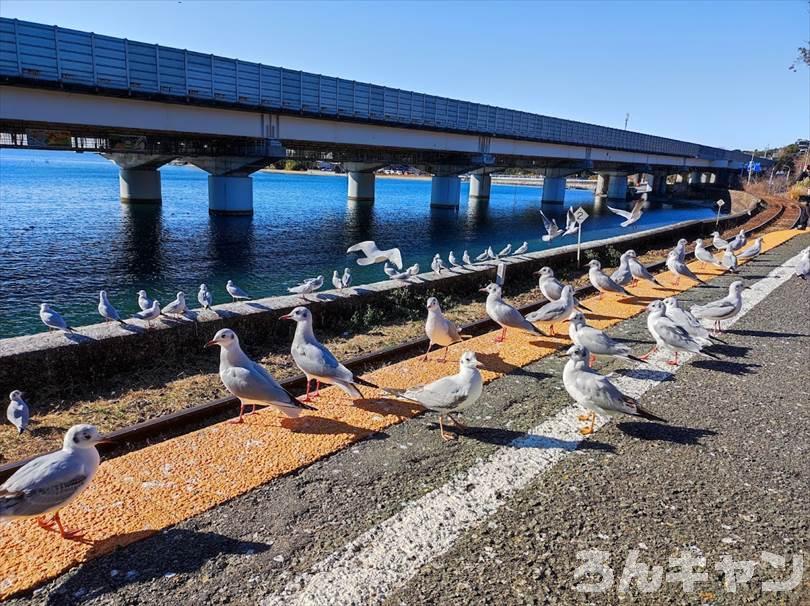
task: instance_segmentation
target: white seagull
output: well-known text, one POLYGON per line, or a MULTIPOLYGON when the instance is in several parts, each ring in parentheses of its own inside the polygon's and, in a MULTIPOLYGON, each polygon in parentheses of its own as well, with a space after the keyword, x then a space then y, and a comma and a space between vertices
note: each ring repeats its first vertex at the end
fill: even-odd
POLYGON ((682 238, 678 240, 675 248, 673 250, 677 253, 678 261, 684 262, 686 257, 686 247, 688 243, 687 239, 682 238))
POLYGON ((187 311, 187 307, 184 293, 180 290, 177 294, 175 299, 164 307, 161 311, 162 314, 167 315, 184 315, 187 311))
POLYGON ((724 252, 721 263, 723 267, 727 269, 732 273, 736 273, 738 264, 737 258, 732 251, 732 247, 730 246, 724 250, 724 252))
POLYGON ((517 309, 502 300, 502 288, 493 282, 479 291, 488 293, 486 304, 486 309, 487 313, 491 319, 501 326, 502 330, 500 334, 494 341, 501 342, 505 339, 506 333, 508 328, 512 328, 533 334, 543 336, 547 336, 527 320, 523 316, 517 309))
POLYGON ((621 286, 627 285, 633 280, 633 276, 629 266, 630 253, 633 251, 625 251, 620 257, 620 262, 619 266, 609 277, 617 284, 621 286))
POLYGON ((138 290, 138 303, 140 310, 144 311, 152 307, 152 300, 148 296, 146 290, 138 290))
MULTIPOLYGON (((547 266, 545 266, 532 275, 539 276, 538 287, 545 298, 550 301, 556 301, 561 297, 563 289, 565 285, 556 278, 552 269, 547 266)), ((575 307, 589 311, 593 311, 584 305, 576 298, 574 298, 575 307)))
POLYGON ((800 258, 795 268, 794 275, 806 281, 810 275, 810 246, 801 252, 800 258))
POLYGON ((347 253, 361 252, 364 255, 357 259, 357 264, 363 266, 389 261, 401 270, 403 266, 402 257, 399 248, 393 248, 385 250, 380 250, 374 241, 363 241, 348 248, 347 253))
POLYGON ((706 264, 709 264, 718 267, 723 267, 722 264, 717 261, 714 256, 704 245, 702 239, 697 239, 695 242, 695 248, 694 253, 697 260, 701 261, 704 268, 706 264))
POLYGON ((638 362, 645 362, 642 359, 633 355, 629 346, 613 339, 602 331, 588 325, 583 314, 578 311, 573 311, 569 318, 569 336, 574 344, 586 349, 590 355, 589 364, 593 364, 597 356, 606 356, 638 362))
POLYGON ((227 280, 226 289, 232 298, 232 301, 235 302, 241 299, 250 299, 250 295, 238 286, 231 280, 227 280))
POLYGON ((482 253, 475 257, 475 261, 478 262, 482 262, 488 259, 489 259, 489 255, 488 250, 490 249, 485 249, 482 253))
POLYGON ((715 329, 720 332, 722 328, 721 322, 734 317, 740 312, 742 305, 742 291, 745 287, 742 281, 734 281, 729 286, 729 292, 727 296, 721 299, 702 305, 693 306, 690 311, 695 318, 711 320, 715 323, 715 329))
POLYGON ((100 457, 95 446, 103 441, 93 425, 82 424, 71 427, 65 435, 62 449, 36 458, 25 464, 0 486, 0 518, 35 518, 40 527, 50 530, 57 528, 63 538, 71 540, 82 540, 84 532, 80 530, 69 530, 64 527, 58 512, 76 498, 91 482, 100 464, 100 457), (47 520, 46 515, 52 513, 51 519, 47 520))
POLYGON ((346 267, 341 278, 342 288, 346 289, 350 287, 352 283, 352 277, 351 268, 346 267))
POLYGON ((555 219, 549 220, 541 210, 540 212, 543 222, 546 234, 541 237, 542 241, 549 242, 563 235, 563 231, 557 226, 555 219))
POLYGON ((512 250, 512 245, 513 244, 509 243, 496 255, 498 259, 499 258, 504 257, 510 255, 510 254, 512 250))
POLYGON ((633 224, 639 220, 643 213, 643 206, 644 202, 642 200, 638 200, 634 205, 632 210, 628 212, 624 210, 615 208, 608 205, 607 207, 610 211, 619 216, 624 218, 625 220, 620 223, 620 227, 627 227, 633 224))
POLYGON ((762 248, 762 237, 755 239, 754 243, 749 247, 742 251, 737 257, 739 259, 751 259, 755 258, 761 254, 762 248))
POLYGON ((316 381, 315 391, 311 397, 315 398, 319 397, 320 383, 335 385, 353 399, 363 398, 363 394, 359 390, 357 385, 361 385, 376 388, 374 384, 354 376, 352 372, 340 363, 328 349, 318 341, 314 334, 312 314, 308 308, 300 306, 280 318, 296 322, 296 327, 291 349, 291 354, 296 365, 306 375, 307 381, 306 394, 303 401, 310 402, 310 382, 316 381))
POLYGON ((114 321, 120 323, 118 324, 127 325, 121 318, 119 313, 108 300, 107 292, 104 290, 99 291, 99 297, 98 312, 105 320, 105 322, 114 321))
POLYGON ((406 270, 409 277, 413 277, 419 274, 420 272, 420 267, 418 263, 415 263, 415 264, 411 266, 406 270))
POLYGON ((132 316, 132 318, 148 322, 147 323, 147 328, 151 329, 153 320, 157 319, 161 314, 161 310, 159 301, 153 299, 151 307, 137 313, 132 316))
POLYGON ((705 285, 706 283, 694 274, 684 262, 678 260, 676 251, 670 251, 667 256, 666 265, 671 274, 676 277, 675 278, 674 286, 678 284, 681 277, 684 277, 705 285))
POLYGON ((469 255, 467 250, 464 250, 463 253, 462 257, 462 261, 464 265, 472 265, 472 262, 469 255))
POLYGON ((448 260, 450 264, 453 268, 460 267, 454 254, 454 251, 451 250, 448 256, 448 260))
POLYGON ((633 296, 626 289, 615 282, 601 270, 601 264, 597 259, 593 259, 588 263, 589 271, 589 279, 594 288, 599 291, 599 300, 603 297, 604 293, 619 293, 628 296, 633 296))
POLYGON ((287 289, 290 292, 296 294, 309 294, 318 290, 323 286, 324 280, 323 276, 321 274, 315 278, 311 278, 307 279, 298 285, 287 289))
POLYGON ((528 314, 525 319, 530 322, 550 322, 550 335, 555 337, 554 323, 567 320, 574 309, 575 304, 574 301, 573 288, 569 285, 565 285, 562 290, 560 297, 556 300, 551 300, 535 311, 528 314))
POLYGON ((6 413, 7 420, 17 428, 18 434, 22 434, 28 425, 30 418, 30 413, 28 403, 24 400, 22 392, 18 390, 14 390, 9 395, 9 403, 6 413))
POLYGON ((580 434, 588 435, 593 432, 596 413, 602 416, 614 417, 628 415, 666 423, 666 420, 647 411, 633 398, 624 394, 604 376, 590 368, 588 362, 589 352, 579 345, 573 345, 567 351, 568 358, 563 371, 563 383, 567 393, 588 413, 579 417, 582 422, 590 419, 590 425, 580 428, 580 434))
POLYGON ((712 344, 710 333, 689 311, 681 307, 680 302, 674 297, 668 297, 663 300, 665 308, 665 315, 677 325, 685 330, 691 336, 701 344, 707 346, 712 344))
POLYGON ((428 313, 425 325, 425 331, 429 341, 429 346, 424 356, 423 360, 428 360, 428 356, 431 350, 434 345, 445 348, 443 357, 440 362, 446 361, 449 346, 455 343, 463 341, 455 324, 444 316, 437 298, 431 296, 427 301, 426 306, 428 313))
POLYGON ((479 399, 483 389, 483 378, 478 369, 481 365, 476 358, 475 352, 463 352, 459 362, 459 372, 454 375, 445 377, 428 384, 411 388, 406 390, 396 389, 385 390, 397 396, 417 403, 431 411, 439 413, 440 436, 444 440, 450 440, 455 439, 453 435, 445 433, 443 425, 443 416, 448 416, 458 428, 466 427, 455 418, 453 414, 462 412, 470 407, 479 399))
POLYGON ((236 333, 229 329, 220 329, 206 345, 206 347, 220 346, 220 356, 219 375, 226 389, 240 401, 240 415, 231 423, 242 423, 244 419, 244 409, 248 404, 252 406, 251 415, 257 406, 269 406, 288 417, 298 417, 303 409, 316 410, 301 402, 276 382, 265 368, 252 360, 242 351, 236 333))
POLYGON ((674 353, 674 358, 666 362, 671 365, 677 365, 679 352, 688 352, 705 355, 717 359, 715 355, 700 350, 706 345, 706 340, 693 337, 683 328, 676 324, 673 320, 666 316, 664 303, 660 300, 651 302, 648 306, 647 326, 648 330, 655 340, 656 345, 646 354, 641 358, 646 360, 653 352, 660 348, 667 349, 674 353))
POLYGON ((383 269, 387 276, 392 277, 398 273, 397 270, 386 262, 384 265, 383 269))
POLYGON ((513 251, 512 255, 515 256, 525 254, 528 250, 529 246, 527 241, 524 241, 523 244, 513 251))
POLYGON ((203 308, 207 310, 211 308, 213 301, 213 297, 206 284, 202 283, 199 288, 197 296, 198 301, 203 308))
POLYGON ((69 326, 61 315, 50 307, 47 303, 42 303, 40 306, 40 310, 39 314, 41 320, 49 329, 60 330, 64 332, 74 332, 73 328, 69 326))
POLYGON ((566 214, 566 226, 562 236, 566 236, 576 234, 579 228, 579 225, 576 219, 573 209, 569 208, 566 214))
POLYGON ((721 238, 719 232, 715 231, 710 234, 712 237, 712 246, 718 250, 722 250, 726 248, 729 244, 729 242, 721 238))
POLYGON ((431 264, 431 268, 436 275, 440 275, 442 271, 446 271, 447 269, 444 264, 438 252, 433 258, 431 264))
POLYGON ((736 251, 742 248, 747 242, 747 238, 745 233, 742 228, 739 233, 728 244, 728 248, 732 251, 736 251))
POLYGON ((637 254, 633 249, 626 251, 628 255, 628 266, 633 277, 633 286, 639 280, 643 280, 648 281, 660 287, 664 287, 647 269, 638 259, 637 254))
POLYGON ((341 277, 338 271, 334 269, 332 279, 332 284, 335 289, 339 290, 343 290, 343 285, 341 277))

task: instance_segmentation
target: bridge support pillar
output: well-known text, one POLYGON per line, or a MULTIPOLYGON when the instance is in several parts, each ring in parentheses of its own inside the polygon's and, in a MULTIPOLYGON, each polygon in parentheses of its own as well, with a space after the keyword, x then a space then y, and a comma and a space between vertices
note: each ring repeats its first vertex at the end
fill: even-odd
POLYGON ((544 178, 542 194, 542 203, 555 203, 560 204, 564 202, 566 183, 566 177, 562 176, 558 177, 553 177, 545 176, 544 178))
POLYGON ((660 172, 655 174, 654 178, 653 191, 654 195, 658 197, 664 197, 667 193, 667 174, 664 172, 660 172))
POLYGON ((209 213, 213 215, 253 215, 253 202, 252 179, 249 175, 208 175, 209 213))
POLYGON ((599 173, 597 176, 597 181, 595 191, 595 196, 598 197, 607 195, 607 191, 610 178, 608 174, 599 173))
POLYGON ((142 204, 160 204, 162 200, 160 171, 156 168, 121 168, 119 172, 119 191, 121 203, 142 204))
POLYGON ((460 178, 456 175, 433 175, 431 185, 431 199, 430 206, 433 208, 457 208, 459 205, 460 191, 460 178))
POLYGON ((491 191, 491 175, 487 173, 473 173, 470 175, 469 188, 469 202, 489 202, 491 191))
POLYGON ((384 166, 384 164, 359 162, 343 162, 343 168, 347 171, 348 181, 348 201, 355 202, 373 203, 375 199, 375 181, 376 183, 375 171, 384 166))
POLYGON ((700 186, 700 172, 695 171, 688 173, 688 185, 693 186, 700 186))
POLYGON ((617 199, 626 200, 628 185, 626 175, 611 175, 609 181, 607 195, 608 199, 617 199))
POLYGON ((707 182, 710 184, 715 184, 717 181, 717 177, 716 173, 709 173, 707 182))

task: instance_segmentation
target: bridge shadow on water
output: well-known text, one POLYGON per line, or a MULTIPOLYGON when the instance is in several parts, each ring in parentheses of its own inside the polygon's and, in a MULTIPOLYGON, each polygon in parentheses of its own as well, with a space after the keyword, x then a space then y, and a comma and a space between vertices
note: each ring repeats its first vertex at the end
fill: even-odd
MULTIPOLYGON (((156 534, 152 531, 141 531, 125 535, 120 535, 95 544, 88 555, 88 560, 97 555, 109 554, 105 557, 87 563, 78 569, 69 579, 50 594, 46 603, 50 606, 67 606, 84 603, 101 597, 134 583, 144 584, 157 579, 197 572, 208 562, 226 554, 251 557, 269 550, 273 544, 242 540, 216 533, 176 527, 156 534), (126 549, 110 553, 114 549, 127 544, 126 549)), ((171 599, 165 596, 161 603, 172 603, 171 599)))

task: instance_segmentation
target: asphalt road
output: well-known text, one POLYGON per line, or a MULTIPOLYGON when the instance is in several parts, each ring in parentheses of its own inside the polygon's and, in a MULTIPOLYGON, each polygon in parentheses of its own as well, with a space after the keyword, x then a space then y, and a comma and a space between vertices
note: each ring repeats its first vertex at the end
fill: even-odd
MULTIPOLYGON (((645 393, 643 404, 669 420, 669 425, 627 421, 611 424, 511 498, 483 523, 470 526, 444 555, 413 571, 409 583, 384 597, 387 604, 608 604, 623 601, 645 604, 801 604, 810 600, 810 572, 800 587, 788 592, 763 592, 762 582, 789 577, 792 555, 810 551, 807 510, 810 491, 810 392, 810 284, 793 279, 773 293, 733 327, 717 350, 723 361, 692 358, 674 377, 645 393), (581 550, 601 550, 615 570, 614 582, 599 594, 576 591, 575 586, 602 578, 597 573, 575 578, 581 550), (664 567, 661 588, 645 594, 633 583, 622 596, 618 584, 631 549, 645 564, 664 567), (707 577, 690 593, 665 576, 675 571, 668 558, 686 554, 706 558, 707 577), (752 578, 729 593, 716 566, 723 555, 756 562, 752 578), (763 562, 763 551, 788 557, 785 571, 763 562)), ((440 441, 434 416, 424 416, 399 425, 338 454, 111 555, 91 561, 12 604, 255 604, 289 586, 290 581, 360 535, 570 404, 559 378, 564 361, 550 357, 489 384, 477 408, 465 420, 473 427, 454 443, 440 441)), ((745 282, 756 281, 810 243, 802 235, 742 269, 745 282)), ((643 316, 618 325, 611 333, 635 341, 639 353, 651 347, 643 316)), ((684 293, 684 301, 719 298, 731 279, 723 276, 706 287, 684 293)), ((620 371, 627 363, 602 363, 601 372, 620 371)))

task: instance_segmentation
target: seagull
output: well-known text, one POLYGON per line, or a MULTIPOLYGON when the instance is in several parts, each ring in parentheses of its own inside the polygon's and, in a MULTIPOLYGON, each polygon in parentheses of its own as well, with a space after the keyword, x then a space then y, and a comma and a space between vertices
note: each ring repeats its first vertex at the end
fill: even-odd
POLYGON ((684 262, 686 257, 686 247, 688 243, 687 239, 682 238, 678 240, 675 248, 673 250, 677 253, 677 257, 679 261, 684 262))
POLYGON ((727 269, 732 273, 737 273, 737 264, 738 266, 737 258, 732 251, 732 247, 730 245, 724 252, 721 263, 723 267, 727 269))
POLYGON ((574 309, 574 300, 573 289, 569 284, 562 288, 560 299, 552 300, 543 305, 541 308, 527 315, 526 320, 533 323, 538 321, 550 323, 550 335, 555 337, 554 322, 564 321, 568 319, 574 309))
POLYGON ((431 296, 427 301, 426 305, 428 312, 427 319, 425 325, 425 331, 429 341, 429 346, 427 351, 424 356, 423 360, 428 360, 428 355, 431 349, 434 345, 445 348, 444 355, 440 362, 445 362, 447 358, 447 354, 449 346, 455 343, 463 341, 455 324, 444 316, 437 298, 431 296))
POLYGON ((512 250, 512 245, 513 244, 509 243, 497 254, 497 258, 506 257, 504 256, 509 256, 512 250))
POLYGON ((620 227, 627 227, 633 224, 639 220, 643 213, 643 200, 638 200, 634 205, 632 210, 630 212, 620 209, 614 208, 608 205, 607 207, 610 211, 619 216, 624 218, 625 220, 620 223, 620 227))
MULTIPOLYGON (((548 301, 557 300, 561 297, 564 286, 560 281, 556 279, 553 270, 549 267, 545 266, 532 275, 540 275, 538 285, 541 292, 548 301)), ((575 307, 583 309, 590 312, 592 310, 584 305, 576 298, 574 298, 575 307)))
POLYGON ((399 269, 401 270, 403 266, 401 253, 399 248, 393 248, 386 250, 380 250, 374 241, 363 241, 348 248, 347 253, 360 252, 364 255, 357 259, 357 264, 363 266, 389 261, 399 269))
POLYGON ((309 294, 318 290, 323 286, 324 280, 323 276, 320 275, 315 278, 307 279, 298 285, 287 289, 291 293, 304 295, 309 294))
POLYGON ((488 259, 489 258, 488 249, 485 249, 482 253, 478 255, 475 259, 476 262, 482 262, 488 259))
POLYGON ((393 280, 404 281, 408 280, 411 276, 410 272, 407 270, 402 272, 398 272, 394 271, 393 273, 389 275, 389 279, 393 280))
POLYGON ((341 277, 336 269, 335 271, 334 269, 332 279, 332 284, 335 289, 339 290, 343 290, 343 285, 341 277))
POLYGON ((114 321, 122 325, 127 325, 120 317, 118 312, 108 300, 107 292, 104 290, 99 291, 99 297, 98 312, 105 320, 105 322, 114 321))
POLYGON ((306 375, 307 381, 306 394, 303 401, 310 402, 310 381, 316 381, 316 387, 312 397, 319 397, 320 383, 332 384, 338 387, 353 399, 362 398, 363 394, 359 391, 357 384, 376 388, 377 385, 355 377, 351 371, 337 361, 334 355, 322 344, 318 341, 314 334, 312 314, 308 308, 300 306, 293 309, 290 313, 280 317, 280 319, 295 321, 296 327, 291 349, 291 354, 296 365, 306 375))
POLYGON ((665 308, 665 315, 677 325, 685 330, 691 336, 702 345, 707 346, 712 344, 710 333, 689 311, 681 307, 679 301, 674 297, 668 297, 663 300, 665 308))
POLYGON ((420 272, 420 267, 418 263, 415 263, 415 264, 406 269, 408 276, 412 277, 418 275, 420 272))
POLYGON ((143 312, 152 307, 152 300, 148 296, 146 290, 138 290, 138 303, 139 307, 143 312))
POLYGON ((731 251, 736 251, 743 247, 747 242, 747 238, 743 229, 742 228, 735 238, 729 242, 728 247, 731 251))
POLYGON ((146 310, 144 310, 133 315, 132 318, 148 322, 146 327, 151 328, 153 320, 158 318, 161 314, 160 303, 156 300, 152 300, 152 306, 146 310))
POLYGON ((243 290, 235 284, 232 280, 228 280, 226 287, 227 292, 231 295, 233 303, 241 299, 251 299, 250 295, 243 290))
POLYGON ((350 268, 346 267, 343 274, 341 278, 342 288, 346 289, 350 287, 352 283, 352 274, 350 268))
POLYGON ((198 301, 203 308, 204 309, 210 309, 213 302, 213 297, 206 284, 202 283, 199 288, 197 296, 198 301))
POLYGON ((666 265, 669 270, 675 277, 674 285, 678 285, 681 277, 685 277, 695 281, 703 285, 707 284, 695 275, 684 262, 678 261, 676 251, 670 251, 667 256, 666 265))
POLYGON ((712 244, 715 249, 720 250, 725 249, 729 244, 729 242, 721 238, 719 232, 715 231, 710 234, 712 237, 712 244))
POLYGON ((463 253, 462 257, 462 261, 464 265, 472 265, 472 262, 469 255, 467 250, 464 250, 463 253))
POLYGON ((674 353, 674 358, 666 362, 671 365, 678 365, 678 352, 689 352, 708 356, 717 359, 716 355, 700 351, 705 344, 705 339, 698 340, 690 335, 687 331, 665 315, 665 304, 661 301, 653 301, 648 306, 647 327, 657 344, 646 354, 641 358, 646 360, 653 352, 660 348, 666 348, 674 353))
POLYGON ((704 268, 706 264, 709 264, 718 267, 723 267, 715 258, 709 250, 704 247, 702 239, 697 239, 695 242, 695 249, 694 253, 697 260, 701 261, 704 268))
POLYGON ((721 321, 733 318, 740 312, 742 305, 742 290, 745 288, 743 282, 738 280, 729 285, 729 292, 727 296, 721 299, 702 305, 693 306, 690 311, 697 319, 706 319, 714 321, 716 330, 721 332, 721 321))
POLYGON ((450 251, 449 255, 448 256, 448 260, 450 264, 453 268, 460 267, 461 267, 457 262, 457 260, 454 254, 454 251, 450 251))
POLYGON ((240 400, 240 413, 238 418, 231 423, 242 423, 244 419, 244 410, 247 404, 252 405, 251 415, 257 406, 269 406, 288 417, 298 417, 302 410, 316 410, 301 402, 276 382, 265 368, 252 360, 242 351, 236 333, 229 329, 220 329, 206 345, 206 347, 220 346, 220 356, 219 375, 224 385, 229 392, 240 400))
POLYGON ((176 299, 171 302, 162 309, 161 313, 164 315, 183 315, 187 312, 187 307, 184 294, 182 291, 177 293, 176 299))
MULTIPOLYGON (((6 415, 8 421, 14 425, 18 429, 18 434, 22 434, 29 423, 30 417, 30 411, 27 403, 23 398, 22 392, 18 390, 14 390, 9 395, 9 404, 7 408, 6 415)), ((0 495, 0 500, 2 500, 2 495, 0 495)))
POLYGON ((33 459, 20 468, 0 486, 0 518, 35 518, 41 528, 51 530, 56 526, 62 538, 70 540, 82 540, 83 530, 67 530, 63 525, 58 512, 76 498, 91 482, 100 464, 100 457, 95 446, 103 442, 97 429, 90 424, 73 425, 65 434, 62 449, 33 459), (48 513, 53 513, 50 520, 45 519, 48 513))
POLYGON ((625 252, 629 253, 628 266, 636 284, 638 280, 646 280, 660 287, 664 287, 647 269, 642 263, 638 261, 637 253, 632 249, 625 252))
POLYGON ((755 258, 761 254, 762 248, 762 238, 756 238, 753 244, 749 247, 742 251, 737 257, 739 259, 751 259, 755 258))
POLYGON ((498 258, 493 251, 492 247, 490 245, 486 250, 487 258, 490 260, 495 260, 498 258))
POLYGON ((569 208, 566 214, 566 226, 562 236, 566 236, 576 234, 579 228, 579 225, 574 214, 573 209, 569 208))
POLYGON ((573 343, 587 350, 589 354, 589 364, 593 364, 597 355, 614 357, 639 362, 645 361, 633 355, 629 346, 623 343, 616 341, 602 331, 588 325, 583 314, 578 311, 573 311, 569 318, 569 335, 573 343))
POLYGON ((528 250, 528 242, 524 241, 522 245, 515 250, 513 251, 512 255, 515 256, 525 254, 528 250))
POLYGON ((431 268, 436 275, 440 275, 442 271, 446 271, 447 269, 444 264, 438 252, 434 257, 431 263, 431 268))
POLYGON ((795 268, 794 275, 806 281, 810 275, 810 246, 801 252, 800 258, 795 268))
POLYGON ((542 241, 549 242, 563 235, 563 231, 557 226, 555 219, 549 220, 541 210, 540 212, 543 222, 546 234, 541 237, 542 241))
POLYGON ((396 389, 385 389, 392 394, 417 403, 431 411, 439 413, 440 436, 444 440, 451 440, 455 437, 444 432, 443 418, 446 414, 457 428, 465 428, 453 415, 462 412, 470 407, 479 399, 483 389, 483 378, 478 368, 482 365, 478 361, 474 352, 466 351, 462 355, 459 362, 459 374, 445 377, 428 384, 411 388, 406 390, 396 389))
POLYGON ((383 268, 385 273, 390 277, 392 277, 398 273, 395 268, 394 268, 386 262, 383 268))
POLYGON ((599 299, 601 299, 606 292, 613 292, 623 294, 627 296, 633 296, 626 289, 615 282, 601 270, 601 264, 598 260, 594 259, 588 263, 589 268, 589 279, 591 283, 599 292, 599 299))
POLYGON ((67 324, 63 317, 46 303, 42 303, 40 306, 40 311, 39 313, 41 321, 50 329, 61 330, 64 332, 74 332, 74 329, 67 324))
POLYGON ((502 288, 493 282, 479 291, 488 293, 486 304, 486 311, 490 318, 502 327, 502 333, 494 340, 501 343, 505 338, 506 333, 508 328, 513 328, 536 335, 547 336, 524 318, 522 314, 515 308, 502 300, 502 288))
POLYGON ((635 416, 654 421, 666 423, 666 420, 653 414, 646 410, 633 398, 624 394, 604 376, 590 368, 588 361, 589 354, 586 349, 578 345, 574 345, 566 351, 569 359, 566 363, 563 372, 563 384, 568 394, 589 413, 581 416, 578 420, 585 421, 590 420, 590 425, 580 428, 580 434, 587 435, 593 433, 595 414, 611 417, 625 415, 635 416))
POLYGON ((624 286, 628 284, 633 280, 633 276, 629 266, 629 260, 631 251, 625 251, 620 257, 620 262, 619 267, 609 276, 613 281, 620 286, 624 286))

